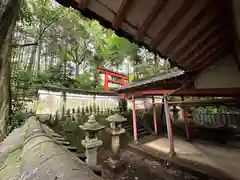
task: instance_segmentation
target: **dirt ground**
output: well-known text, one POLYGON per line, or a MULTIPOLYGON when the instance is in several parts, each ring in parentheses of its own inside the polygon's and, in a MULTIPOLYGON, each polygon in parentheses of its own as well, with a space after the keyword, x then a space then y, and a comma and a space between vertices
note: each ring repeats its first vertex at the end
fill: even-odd
MULTIPOLYGON (((121 151, 121 159, 125 161, 126 163, 125 169, 119 174, 117 176, 114 180, 168 180, 219 180, 214 178, 202 174, 190 171, 176 167, 171 167, 165 166, 165 164, 164 163, 151 158, 149 156, 145 156, 136 152, 134 152, 129 149, 125 149, 121 151)), ((110 152, 104 151, 106 152, 102 153, 102 158, 106 159, 106 158, 110 156, 110 152)))

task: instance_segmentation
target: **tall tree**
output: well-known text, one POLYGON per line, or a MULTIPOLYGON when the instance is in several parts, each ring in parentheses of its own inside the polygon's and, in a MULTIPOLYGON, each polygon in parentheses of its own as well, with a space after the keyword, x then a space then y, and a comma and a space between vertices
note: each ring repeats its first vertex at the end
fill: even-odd
POLYGON ((20 11, 21 4, 21 0, 0 0, 0 93, 0 140, 1 140, 6 136, 7 130, 7 124, 6 120, 8 115, 10 111, 10 68, 11 45, 11 41, 14 28, 18 15, 20 11))

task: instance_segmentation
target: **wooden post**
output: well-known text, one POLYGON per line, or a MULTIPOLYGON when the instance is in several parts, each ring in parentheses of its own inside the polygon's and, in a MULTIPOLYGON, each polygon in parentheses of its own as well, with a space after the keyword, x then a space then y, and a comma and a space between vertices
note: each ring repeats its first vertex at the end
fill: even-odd
POLYGON ((168 104, 166 96, 164 94, 164 104, 165 116, 167 127, 168 136, 169 144, 170 151, 170 155, 174 155, 176 154, 174 148, 173 136, 172 131, 172 127, 169 111, 168 104))
POLYGON ((108 90, 108 73, 106 71, 104 81, 104 92, 107 92, 108 90))
POLYGON ((137 130, 136 115, 135 102, 134 95, 132 95, 132 109, 133 123, 133 129, 134 141, 137 141, 137 130))
POLYGON ((156 111, 156 108, 154 96, 152 96, 153 112, 153 116, 154 124, 154 130, 156 136, 158 134, 157 125, 156 111))
MULTIPOLYGON (((188 141, 190 141, 190 135, 188 125, 188 119, 186 109, 185 107, 181 107, 182 109, 182 115, 184 122, 185 127, 186 139, 188 141)), ((181 100, 184 101, 184 97, 181 97, 181 100)))
POLYGON ((121 87, 124 87, 125 85, 125 81, 123 77, 121 80, 121 87))

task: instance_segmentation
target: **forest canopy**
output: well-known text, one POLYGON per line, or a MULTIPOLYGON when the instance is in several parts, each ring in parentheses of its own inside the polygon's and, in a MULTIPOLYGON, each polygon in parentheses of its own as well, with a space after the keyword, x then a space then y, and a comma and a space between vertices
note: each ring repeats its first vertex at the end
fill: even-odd
POLYGON ((163 60, 159 56, 155 55, 144 48, 130 42, 126 39, 117 36, 112 30, 103 28, 97 21, 87 19, 78 12, 70 8, 66 8, 51 0, 6 0, 4 4, 0 4, 0 16, 1 24, 0 29, 1 37, 7 37, 0 39, 0 51, 3 66, 0 67, 1 75, 4 80, 0 85, 1 91, 3 92, 0 96, 0 114, 1 112, 0 122, 6 123, 5 120, 8 115, 21 109, 25 100, 35 96, 37 89, 47 85, 52 85, 70 88, 77 88, 95 91, 96 90, 103 91, 102 78, 98 73, 97 68, 102 67, 130 75, 131 80, 142 78, 166 71, 170 68, 168 61, 163 60), (9 8, 12 14, 7 14, 9 8), (7 31, 8 34, 4 35, 7 31))

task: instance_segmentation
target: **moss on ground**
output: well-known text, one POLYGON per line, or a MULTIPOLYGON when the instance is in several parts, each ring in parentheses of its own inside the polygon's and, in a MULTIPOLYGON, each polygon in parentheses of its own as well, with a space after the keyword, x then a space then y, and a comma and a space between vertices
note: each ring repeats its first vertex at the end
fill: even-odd
POLYGON ((4 163, 0 169, 0 178, 1 180, 6 179, 10 179, 20 174, 20 160, 22 148, 19 148, 9 153, 4 163))

